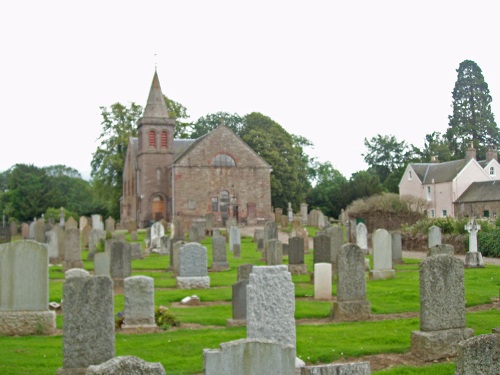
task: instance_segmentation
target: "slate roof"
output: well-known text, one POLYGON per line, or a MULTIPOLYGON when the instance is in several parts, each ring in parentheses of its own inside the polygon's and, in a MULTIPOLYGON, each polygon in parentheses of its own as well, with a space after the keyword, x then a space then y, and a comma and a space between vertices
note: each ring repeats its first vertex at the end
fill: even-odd
POLYGON ((493 201, 500 201, 500 180, 495 180, 491 181, 487 181, 477 182, 472 183, 456 201, 458 203, 480 202, 493 201))
POLYGON ((464 159, 460 159, 462 160, 458 160, 440 163, 416 163, 410 164, 413 169, 423 184, 431 184, 434 179, 434 183, 438 183, 451 182, 465 166, 468 162, 464 159))

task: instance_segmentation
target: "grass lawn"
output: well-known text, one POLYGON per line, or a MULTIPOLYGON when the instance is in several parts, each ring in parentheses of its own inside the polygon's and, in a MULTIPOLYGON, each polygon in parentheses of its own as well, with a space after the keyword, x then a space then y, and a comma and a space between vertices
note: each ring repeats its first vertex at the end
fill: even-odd
MULTIPOLYGON (((204 290, 179 290, 175 288, 175 278, 167 271, 170 257, 153 254, 143 260, 132 261, 133 275, 145 275, 153 278, 155 285, 155 304, 168 306, 181 323, 181 328, 160 333, 128 335, 120 333, 116 334, 116 355, 134 355, 148 361, 161 362, 168 374, 196 374, 202 372, 202 352, 204 348, 217 348, 221 343, 246 337, 246 327, 226 328, 226 320, 231 318, 231 286, 237 280, 237 266, 247 263, 262 265, 260 253, 250 237, 243 237, 241 249, 242 258, 236 259, 228 252, 229 271, 209 273, 211 288, 204 290), (203 305, 188 307, 171 306, 187 296, 195 294, 200 297, 203 305)), ((410 332, 419 329, 419 317, 350 323, 332 323, 323 320, 330 316, 331 302, 312 300, 314 292, 308 275, 297 275, 292 277, 295 287, 296 302, 295 319, 319 319, 323 324, 298 324, 297 329, 297 355, 308 364, 328 363, 344 358, 353 359, 367 355, 386 353, 404 353, 410 351, 410 332)), ((58 367, 62 367, 62 336, 0 337, 0 374, 54 374, 58 367)), ((396 276, 393 280, 367 281, 367 297, 370 302, 373 314, 417 313, 419 309, 419 291, 418 260, 405 259, 405 264, 396 266, 396 276)), ((492 298, 498 297, 500 285, 500 267, 488 266, 483 269, 466 269, 465 275, 466 307, 490 303, 492 298)), ((491 329, 500 325, 500 314, 497 309, 467 313, 467 326, 474 329, 476 334, 491 333, 491 329)), ((382 374, 454 374, 454 362, 432 364, 425 367, 403 366, 373 373, 382 374)), ((49 301, 61 302, 64 275, 60 266, 51 266, 49 273, 50 282, 49 301)), ((123 311, 124 301, 123 295, 115 295, 115 313, 123 311)), ((207 247, 210 267, 212 257, 211 240, 207 239, 202 244, 207 247)), ((304 256, 308 270, 312 272, 312 251, 304 256)), ((64 320, 62 315, 57 315, 57 328, 63 328, 64 320)), ((93 263, 85 261, 84 268, 93 271, 93 263)), ((144 233, 139 232, 139 242, 144 238, 144 233)), ((336 295, 336 286, 334 282, 332 295, 336 295)), ((81 258, 86 259, 85 251, 81 258)))

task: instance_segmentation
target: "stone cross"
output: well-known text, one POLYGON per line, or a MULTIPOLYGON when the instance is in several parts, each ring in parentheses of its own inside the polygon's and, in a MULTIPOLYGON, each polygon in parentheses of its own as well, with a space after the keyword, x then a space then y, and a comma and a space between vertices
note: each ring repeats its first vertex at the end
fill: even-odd
POLYGON ((481 227, 475 220, 475 218, 474 218, 470 220, 469 221, 465 227, 465 231, 466 229, 469 234, 469 251, 472 252, 477 252, 477 233, 480 229, 481 231, 481 227))

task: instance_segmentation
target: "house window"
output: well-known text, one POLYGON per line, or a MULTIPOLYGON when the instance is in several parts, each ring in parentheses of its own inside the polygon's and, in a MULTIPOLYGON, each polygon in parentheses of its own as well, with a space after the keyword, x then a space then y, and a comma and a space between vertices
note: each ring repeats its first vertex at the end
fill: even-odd
POLYGON ((152 147, 156 148, 156 134, 152 129, 149 133, 149 146, 152 147))
POLYGON ((489 210, 484 210, 483 213, 483 217, 488 218, 490 217, 490 213, 489 210))
POLYGON ((218 197, 212 197, 212 212, 218 212, 218 197))
POLYGON ((429 186, 427 186, 427 200, 429 200, 430 202, 431 198, 431 187, 429 186))
POLYGON ((213 160, 211 164, 211 166, 216 167, 234 167, 237 165, 236 164, 233 158, 228 155, 224 154, 218 154, 213 160))
POLYGON ((442 217, 447 217, 447 210, 443 210, 442 213, 442 217))
POLYGON ((161 148, 162 148, 166 149, 167 147, 167 133, 166 131, 162 131, 161 136, 161 148))
POLYGON ((408 173, 408 180, 412 180, 412 173, 410 170, 408 173))
POLYGON ((435 212, 433 208, 431 211, 431 218, 434 218, 435 216, 435 212))
POLYGON ((489 169, 489 172, 490 176, 495 176, 495 169, 492 165, 489 169))

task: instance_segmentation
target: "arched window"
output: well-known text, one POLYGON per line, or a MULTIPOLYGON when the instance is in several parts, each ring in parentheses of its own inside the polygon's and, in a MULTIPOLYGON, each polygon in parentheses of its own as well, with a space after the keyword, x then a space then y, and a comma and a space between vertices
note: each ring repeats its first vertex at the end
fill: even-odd
POLYGON ((211 166, 216 167, 234 167, 237 165, 236 164, 233 158, 228 155, 224 154, 218 154, 213 160, 211 164, 211 166))
POLYGON ((149 133, 149 146, 152 147, 156 148, 156 135, 155 131, 151 130, 149 133))
POLYGON ((167 131, 162 131, 161 136, 161 148, 166 149, 167 147, 167 131))
POLYGON ((228 191, 223 190, 220 194, 220 212, 224 214, 224 213, 227 214, 228 212, 229 204, 230 200, 230 196, 228 191))

